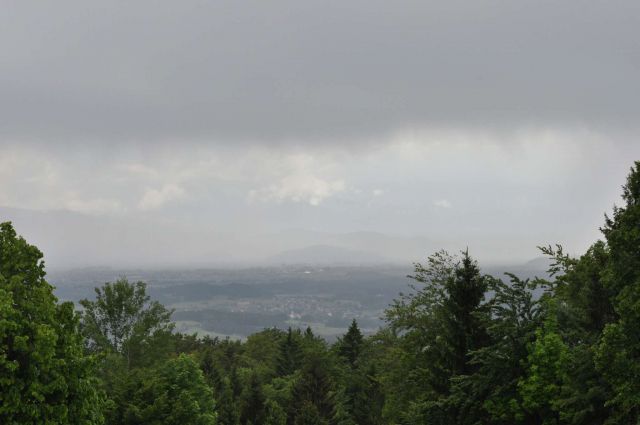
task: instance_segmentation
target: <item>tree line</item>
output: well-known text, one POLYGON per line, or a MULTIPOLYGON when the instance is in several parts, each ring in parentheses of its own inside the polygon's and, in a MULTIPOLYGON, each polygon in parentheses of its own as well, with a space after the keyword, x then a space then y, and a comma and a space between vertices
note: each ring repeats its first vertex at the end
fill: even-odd
POLYGON ((96 288, 94 298, 82 300, 79 307, 57 300, 46 278, 42 253, 19 236, 10 223, 0 223, 0 424, 149 424, 294 425, 469 424, 640 424, 640 161, 634 164, 623 188, 622 206, 616 207, 601 228, 603 237, 578 258, 566 254, 560 245, 539 248, 553 261, 547 278, 524 279, 509 273, 503 279, 484 274, 467 250, 455 256, 441 250, 415 266, 407 292, 399 295, 385 312, 386 324, 373 335, 363 336, 355 319, 345 334, 331 345, 310 329, 265 329, 241 341, 176 333, 169 309, 147 296, 145 283, 121 279, 96 288))

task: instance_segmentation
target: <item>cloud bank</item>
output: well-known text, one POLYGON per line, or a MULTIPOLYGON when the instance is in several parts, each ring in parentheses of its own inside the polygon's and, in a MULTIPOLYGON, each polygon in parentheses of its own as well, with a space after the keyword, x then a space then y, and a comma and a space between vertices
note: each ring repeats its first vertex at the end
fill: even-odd
POLYGON ((54 141, 58 143, 153 143, 164 142, 305 144, 330 143, 345 145, 369 143, 400 130, 415 128, 457 128, 511 131, 524 127, 589 127, 595 131, 637 131, 640 54, 637 45, 640 10, 639 2, 525 1, 513 2, 477 1, 382 1, 266 2, 134 1, 33 3, 15 0, 6 2, 1 17, 0 134, 5 141, 54 141))

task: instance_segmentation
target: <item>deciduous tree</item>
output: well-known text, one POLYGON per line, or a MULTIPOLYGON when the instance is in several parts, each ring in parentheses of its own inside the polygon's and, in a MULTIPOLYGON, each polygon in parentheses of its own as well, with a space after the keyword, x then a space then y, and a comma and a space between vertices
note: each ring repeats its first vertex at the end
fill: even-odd
POLYGON ((48 424, 98 424, 103 422, 102 414, 103 402, 92 374, 92 360, 84 355, 82 337, 79 331, 79 321, 71 303, 58 303, 51 286, 45 279, 45 271, 42 252, 18 235, 10 223, 0 223, 0 423, 9 425, 48 424))

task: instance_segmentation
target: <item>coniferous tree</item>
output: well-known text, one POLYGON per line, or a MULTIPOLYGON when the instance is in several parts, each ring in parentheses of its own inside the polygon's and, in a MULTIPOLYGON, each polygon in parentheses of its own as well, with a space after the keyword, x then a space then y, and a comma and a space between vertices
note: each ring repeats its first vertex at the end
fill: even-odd
POLYGON ((269 328, 249 336, 243 346, 242 359, 240 360, 244 366, 257 371, 262 382, 265 382, 277 375, 277 370, 278 358, 280 351, 280 343, 285 334, 283 331, 273 328, 269 328))
POLYGON ((224 378, 221 383, 221 388, 217 394, 218 406, 218 414, 217 423, 220 425, 238 425, 240 422, 239 411, 233 391, 232 386, 228 378, 224 378))
POLYGON ((458 398, 450 398, 452 381, 457 377, 469 375, 477 371, 477 365, 471 363, 470 353, 489 344, 486 325, 487 306, 483 304, 490 278, 482 275, 475 261, 464 251, 460 262, 443 251, 428 258, 428 266, 416 264, 414 280, 422 284, 421 288, 414 286, 415 292, 398 300, 387 312, 387 318, 392 327, 404 333, 400 340, 404 347, 408 369, 404 377, 400 376, 405 381, 410 380, 409 386, 405 383, 401 383, 406 405, 402 408, 404 420, 442 424, 456 423, 460 407, 456 403, 458 398))
POLYGON ((469 361, 469 355, 471 351, 476 350, 486 345, 488 339, 484 323, 480 314, 487 310, 481 304, 485 297, 488 285, 488 278, 481 275, 477 263, 469 256, 468 251, 464 251, 460 266, 455 269, 455 278, 447 282, 447 297, 444 302, 446 329, 448 335, 443 336, 448 339, 452 364, 451 375, 468 375, 476 369, 469 361))
POLYGON ((287 416, 285 412, 275 401, 267 399, 265 403, 264 418, 264 425, 286 425, 287 416))
POLYGON ((358 359, 363 349, 363 337, 355 319, 354 318, 346 334, 342 337, 338 343, 338 352, 341 357, 345 359, 351 368, 355 368, 358 359))
POLYGON ((372 365, 366 369, 362 366, 346 374, 344 383, 342 407, 346 410, 346 414, 354 424, 363 425, 375 425, 380 423, 382 416, 383 396, 381 392, 380 384, 376 376, 375 367, 372 365))
POLYGON ((329 423, 327 421, 322 419, 317 407, 312 403, 308 401, 305 401, 297 412, 294 420, 292 425, 326 425, 329 423))
POLYGON ((354 423, 364 425, 375 424, 377 419, 381 417, 381 396, 379 384, 375 376, 375 366, 363 364, 362 358, 365 344, 364 338, 354 318, 347 332, 336 344, 338 356, 346 363, 346 369, 343 378, 343 405, 348 415, 354 423))
POLYGON ((329 374, 329 369, 327 364, 327 360, 320 355, 316 354, 306 359, 305 363, 301 370, 301 374, 293 389, 292 400, 289 407, 288 418, 287 424, 294 424, 298 418, 302 416, 306 417, 310 414, 310 410, 309 404, 315 407, 312 411, 317 411, 318 415, 322 423, 333 424, 336 417, 336 407, 334 397, 335 392, 333 380, 329 374))
POLYGON ((512 274, 508 274, 511 280, 508 284, 499 279, 491 279, 488 284, 493 296, 488 305, 490 314, 484 317, 489 338, 489 344, 472 352, 470 362, 478 367, 474 374, 455 378, 452 390, 452 400, 459 412, 459 423, 474 423, 478 421, 494 424, 532 423, 534 417, 522 408, 522 399, 518 389, 518 384, 526 374, 526 366, 529 345, 535 340, 535 332, 540 323, 540 305, 534 298, 532 290, 533 286, 529 280, 523 280, 512 274))
POLYGON ((306 327, 304 335, 305 339, 309 340, 313 340, 315 337, 315 336, 311 327, 309 326, 306 327))
POLYGON ((239 377, 237 368, 233 367, 230 372, 229 377, 229 382, 232 393, 234 400, 238 400, 242 392, 243 387, 239 377))
POLYGON ((444 331, 443 304, 447 296, 446 289, 447 282, 453 279, 457 263, 456 258, 442 250, 427 258, 427 265, 415 264, 415 274, 409 277, 417 283, 409 285, 413 292, 408 294, 402 294, 386 312, 386 319, 389 325, 389 330, 380 335, 388 344, 387 350, 388 356, 383 367, 387 374, 387 390, 392 396, 387 400, 395 406, 388 414, 392 415, 393 421, 398 422, 408 413, 410 404, 420 404, 424 409, 423 402, 436 399, 447 391, 449 382, 448 366, 445 361, 447 347, 443 345, 442 335, 444 331))
POLYGON ((289 328, 285 337, 281 342, 279 349, 279 354, 276 367, 278 376, 286 376, 292 374, 300 367, 303 354, 298 336, 289 326, 289 328))
POLYGON ((204 350, 200 363, 200 366, 203 372, 205 378, 209 386, 217 393, 222 390, 222 376, 215 363, 213 352, 213 349, 207 346, 204 350))
POLYGON ((241 396, 240 403, 241 412, 240 417, 240 423, 243 425, 258 425, 263 423, 264 419, 265 398, 257 375, 254 371, 250 376, 247 384, 241 396))

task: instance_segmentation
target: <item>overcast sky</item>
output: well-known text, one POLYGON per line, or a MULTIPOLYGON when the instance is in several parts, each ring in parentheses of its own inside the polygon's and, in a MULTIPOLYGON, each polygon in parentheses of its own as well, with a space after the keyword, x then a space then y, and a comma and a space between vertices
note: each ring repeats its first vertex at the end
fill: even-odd
POLYGON ((55 265, 138 263, 214 263, 221 258, 252 261, 289 249, 327 240, 307 236, 277 244, 292 229, 332 235, 355 232, 376 232, 395 238, 425 237, 425 255, 439 244, 453 249, 469 247, 482 261, 520 261, 537 256, 535 245, 560 242, 577 254, 596 238, 604 215, 619 198, 620 186, 633 160, 640 157, 640 3, 636 1, 270 1, 73 1, 35 2, 3 0, 0 10, 0 219, 15 219, 19 232, 41 245, 55 265), (119 240, 105 237, 105 228, 127 236, 127 249, 117 254, 119 240), (158 243, 155 232, 169 235, 158 243), (172 241, 186 234, 185 242, 172 241))

